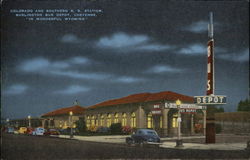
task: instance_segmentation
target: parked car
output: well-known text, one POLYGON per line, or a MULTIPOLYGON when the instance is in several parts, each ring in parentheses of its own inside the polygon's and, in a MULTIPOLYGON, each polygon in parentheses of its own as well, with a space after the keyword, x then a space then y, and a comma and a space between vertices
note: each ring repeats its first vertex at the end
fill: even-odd
POLYGON ((32 135, 34 130, 33 128, 29 127, 28 127, 26 132, 25 133, 29 135, 32 135))
POLYGON ((127 137, 126 139, 126 143, 130 145, 135 144, 145 145, 150 144, 154 144, 158 146, 160 145, 160 138, 155 130, 147 129, 138 129, 135 134, 132 134, 131 137, 127 137))
POLYGON ((98 127, 96 131, 96 132, 101 133, 106 133, 110 132, 110 128, 106 127, 101 127, 103 126, 99 127, 98 127))
POLYGON ((44 132, 45 137, 46 136, 53 135, 59 135, 60 134, 58 130, 54 129, 48 129, 48 130, 44 132))
POLYGON ((15 130, 13 127, 8 127, 6 131, 8 133, 12 133, 13 134, 15 130))
POLYGON ((25 134, 27 131, 27 127, 20 127, 18 131, 19 134, 25 134))
MULTIPOLYGON (((59 132, 60 134, 65 135, 70 135, 71 133, 71 128, 68 128, 64 129, 60 129, 59 132)), ((76 128, 72 128, 72 132, 74 135, 78 135, 79 133, 78 129, 76 128)))
POLYGON ((44 135, 44 134, 46 130, 45 129, 41 127, 39 127, 35 128, 35 129, 32 133, 32 135, 44 135))

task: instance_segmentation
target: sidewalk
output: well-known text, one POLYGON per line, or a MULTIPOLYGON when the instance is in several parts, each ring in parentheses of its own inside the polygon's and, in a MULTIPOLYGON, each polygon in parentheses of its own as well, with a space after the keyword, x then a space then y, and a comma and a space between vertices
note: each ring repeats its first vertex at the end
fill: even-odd
MULTIPOLYGON (((183 143, 184 147, 183 147, 179 149, 192 149, 209 150, 244 150, 246 147, 247 146, 246 143, 223 143, 207 144, 191 143, 183 143)), ((164 142, 162 146, 160 147, 167 148, 175 148, 176 144, 176 142, 164 142)))
MULTIPOLYGON (((164 142, 159 146, 163 148, 182 149, 191 149, 210 150, 243 150, 246 148, 247 144, 245 143, 217 143, 213 144, 195 143, 183 143, 184 147, 180 148, 175 148, 176 144, 177 143, 173 140, 176 140, 176 137, 165 137, 167 138, 162 138, 160 139, 164 142)), ((112 143, 125 144, 125 141, 126 137, 129 137, 129 135, 111 135, 109 136, 74 136, 74 138, 73 139, 85 141, 97 142, 108 143, 112 143)), ((182 137, 182 139, 187 139, 206 138, 203 136, 191 136, 187 137, 182 137)), ((59 138, 64 138, 68 139, 70 138, 69 135, 59 135, 59 138)))

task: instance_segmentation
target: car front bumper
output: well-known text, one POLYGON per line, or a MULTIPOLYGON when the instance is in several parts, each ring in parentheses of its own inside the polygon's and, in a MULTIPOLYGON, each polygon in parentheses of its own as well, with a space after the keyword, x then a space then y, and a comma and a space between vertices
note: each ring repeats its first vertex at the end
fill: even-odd
POLYGON ((157 142, 148 142, 147 140, 146 144, 155 145, 161 145, 163 143, 157 142))

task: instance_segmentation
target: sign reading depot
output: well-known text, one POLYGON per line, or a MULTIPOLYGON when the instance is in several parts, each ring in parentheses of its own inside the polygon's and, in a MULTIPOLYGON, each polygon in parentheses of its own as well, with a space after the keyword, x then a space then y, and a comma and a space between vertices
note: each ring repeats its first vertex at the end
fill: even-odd
POLYGON ((210 95, 208 96, 195 96, 194 99, 194 103, 200 105, 215 105, 226 104, 226 96, 218 95, 210 95))

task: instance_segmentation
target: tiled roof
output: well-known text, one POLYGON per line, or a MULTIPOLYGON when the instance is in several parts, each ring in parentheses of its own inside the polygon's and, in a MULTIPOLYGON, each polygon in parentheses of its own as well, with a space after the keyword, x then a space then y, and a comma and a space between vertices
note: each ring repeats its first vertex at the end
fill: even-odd
POLYGON ((164 100, 171 101, 175 101, 178 99, 179 99, 183 102, 189 103, 193 103, 194 101, 193 97, 188 96, 184 95, 169 91, 164 91, 166 92, 152 93, 143 93, 135 94, 120 98, 106 101, 100 103, 92 106, 90 106, 86 109, 92 109, 101 107, 117 105, 122 104, 136 103, 140 103, 154 101, 164 100))
POLYGON ((42 117, 54 116, 65 115, 69 115, 69 112, 72 111, 73 113, 73 115, 83 114, 85 110, 86 109, 80 106, 76 105, 75 106, 64 108, 58 109, 47 113, 42 115, 42 117))
POLYGON ((165 92, 154 93, 149 96, 145 101, 145 102, 154 101, 162 100, 175 101, 178 99, 184 102, 186 102, 193 103, 194 101, 193 97, 188 96, 184 95, 169 91, 163 91, 165 92))

